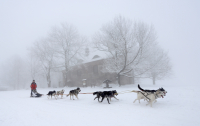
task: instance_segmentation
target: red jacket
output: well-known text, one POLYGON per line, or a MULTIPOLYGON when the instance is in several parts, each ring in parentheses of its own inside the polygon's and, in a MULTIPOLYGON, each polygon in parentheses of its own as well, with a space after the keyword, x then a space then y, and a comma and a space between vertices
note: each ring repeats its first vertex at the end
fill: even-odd
POLYGON ((31 87, 31 90, 35 90, 37 88, 37 84, 36 83, 32 83, 30 87, 31 87))

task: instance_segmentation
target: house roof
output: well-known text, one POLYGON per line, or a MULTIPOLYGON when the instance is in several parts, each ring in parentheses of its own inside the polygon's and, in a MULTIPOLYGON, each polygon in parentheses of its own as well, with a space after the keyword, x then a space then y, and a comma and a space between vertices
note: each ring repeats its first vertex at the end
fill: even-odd
POLYGON ((90 51, 88 56, 80 57, 78 60, 76 65, 72 65, 71 67, 74 67, 78 65, 84 64, 96 61, 106 59, 108 56, 109 55, 105 53, 107 52, 100 51, 94 50, 96 51, 93 50, 91 51, 90 51))
POLYGON ((90 54, 88 56, 84 57, 81 59, 80 58, 81 62, 80 61, 81 65, 83 63, 87 63, 100 60, 104 59, 108 57, 106 53, 102 51, 94 51, 90 52, 90 54))

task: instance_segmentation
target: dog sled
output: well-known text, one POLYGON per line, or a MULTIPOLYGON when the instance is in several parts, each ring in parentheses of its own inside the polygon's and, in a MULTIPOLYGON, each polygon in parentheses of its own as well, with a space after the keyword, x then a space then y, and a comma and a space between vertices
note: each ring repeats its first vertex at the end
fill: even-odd
POLYGON ((42 96, 44 95, 39 93, 35 90, 32 90, 30 97, 36 97, 37 98, 42 96))

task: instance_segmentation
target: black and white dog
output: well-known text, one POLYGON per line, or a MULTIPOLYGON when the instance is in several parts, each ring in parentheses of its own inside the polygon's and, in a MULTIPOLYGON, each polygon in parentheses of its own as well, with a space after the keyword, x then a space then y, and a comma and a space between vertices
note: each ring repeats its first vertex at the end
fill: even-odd
POLYGON ((71 90, 67 96, 67 98, 70 94, 70 101, 71 99, 71 95, 73 98, 74 101, 74 97, 75 95, 78 100, 78 95, 80 91, 81 91, 79 87, 77 89, 71 90))
POLYGON ((142 91, 137 91, 133 90, 132 92, 133 92, 137 93, 137 97, 134 101, 133 103, 135 103, 136 100, 138 100, 140 104, 140 100, 143 99, 147 101, 148 102, 147 106, 148 105, 150 104, 152 108, 152 103, 155 102, 157 102, 157 100, 155 99, 160 98, 162 97, 163 99, 163 97, 168 92, 163 89, 164 88, 160 88, 157 90, 145 90, 141 88, 139 84, 138 83, 138 88, 142 91))
POLYGON ((150 90, 142 89, 138 83, 138 88, 142 91, 149 94, 150 93, 155 93, 156 91, 160 91, 164 93, 164 97, 166 95, 167 91, 166 92, 164 88, 162 88, 162 87, 157 90, 150 90))
POLYGON ((137 91, 133 90, 132 92, 133 92, 137 93, 137 97, 134 101, 133 103, 135 103, 136 100, 138 100, 140 104, 140 100, 143 99, 147 101, 148 102, 147 106, 148 105, 150 104, 152 108, 152 103, 157 101, 155 100, 158 98, 159 98, 163 97, 164 93, 162 91, 158 90, 155 91, 157 92, 150 93, 146 93, 141 91, 137 91))
POLYGON ((51 95, 51 100, 53 95, 57 101, 56 95, 56 91, 55 90, 53 91, 49 91, 47 95, 48 95, 48 100, 51 95))

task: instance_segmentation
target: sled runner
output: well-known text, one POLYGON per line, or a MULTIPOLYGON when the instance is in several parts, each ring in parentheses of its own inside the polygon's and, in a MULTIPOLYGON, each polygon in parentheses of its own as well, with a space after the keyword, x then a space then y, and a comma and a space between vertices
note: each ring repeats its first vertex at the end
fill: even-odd
POLYGON ((36 90, 32 90, 30 97, 41 97, 43 94, 38 93, 36 90))

